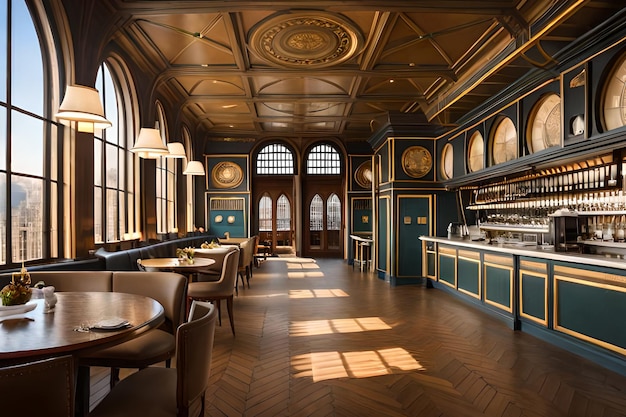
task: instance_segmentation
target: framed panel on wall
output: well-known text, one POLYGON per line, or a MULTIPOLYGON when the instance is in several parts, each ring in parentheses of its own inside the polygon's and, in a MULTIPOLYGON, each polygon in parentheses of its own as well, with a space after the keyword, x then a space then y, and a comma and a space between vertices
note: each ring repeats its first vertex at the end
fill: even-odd
POLYGON ((230 237, 247 237, 247 201, 246 197, 231 197, 213 196, 208 193, 206 195, 206 205, 207 209, 206 214, 206 223, 211 233, 219 237, 223 237, 227 232, 230 237))
POLYGON ((207 174, 206 177, 206 187, 208 191, 236 192, 249 191, 249 160, 248 155, 211 155, 206 157, 207 174))

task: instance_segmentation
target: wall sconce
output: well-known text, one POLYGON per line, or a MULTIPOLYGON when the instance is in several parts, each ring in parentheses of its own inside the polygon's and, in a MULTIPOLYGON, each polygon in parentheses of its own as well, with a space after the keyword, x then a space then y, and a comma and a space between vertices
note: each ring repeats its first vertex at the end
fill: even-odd
POLYGON ((149 159, 155 159, 161 156, 165 156, 169 152, 167 146, 163 144, 160 134, 158 129, 152 128, 141 128, 136 141, 133 147, 130 151, 138 154, 140 158, 149 159))
POLYGON ((57 119, 72 121, 76 122, 76 130, 80 132, 86 132, 93 133, 95 129, 105 129, 112 126, 112 123, 104 117, 104 111, 100 99, 99 93, 97 89, 91 87, 79 85, 68 85, 66 89, 65 95, 58 112, 54 115, 57 119))
POLYGON ((205 174, 204 168, 203 164, 199 161, 188 161, 186 168, 183 172, 183 174, 188 175, 200 175, 204 176, 205 174))

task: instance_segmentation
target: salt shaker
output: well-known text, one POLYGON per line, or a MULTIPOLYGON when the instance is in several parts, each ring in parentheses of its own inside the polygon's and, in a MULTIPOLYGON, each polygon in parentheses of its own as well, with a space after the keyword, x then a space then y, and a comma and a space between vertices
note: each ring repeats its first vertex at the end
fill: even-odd
POLYGON ((55 291, 55 287, 51 286, 48 286, 43 288, 44 299, 45 307, 45 312, 48 313, 54 311, 55 306, 57 302, 57 297, 54 291, 55 291))

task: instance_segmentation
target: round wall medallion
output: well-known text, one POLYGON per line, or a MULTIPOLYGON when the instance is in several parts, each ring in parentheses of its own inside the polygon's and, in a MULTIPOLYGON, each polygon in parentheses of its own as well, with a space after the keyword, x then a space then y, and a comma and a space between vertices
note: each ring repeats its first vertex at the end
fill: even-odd
POLYGON ((605 130, 612 130, 626 125, 626 54, 624 54, 613 67, 609 76, 605 81, 603 96, 603 121, 605 130))
POLYGON ((238 187, 243 182, 243 171, 239 165, 229 161, 222 161, 215 165, 212 171, 212 178, 214 187, 223 189, 234 188, 238 187))
POLYGON ((479 131, 475 131, 471 136, 469 140, 467 155, 467 159, 468 169, 469 172, 475 172, 484 169, 484 140, 482 135, 479 131))
POLYGON ((414 178, 420 178, 427 174, 432 169, 432 155, 427 149, 421 146, 412 146, 405 150, 402 155, 402 166, 405 173, 414 178))
POLYGON ((372 170, 371 161, 366 161, 359 165, 355 173, 355 180, 358 185, 363 188, 367 189, 371 189, 372 183, 372 170))
POLYGON ((442 152, 441 163, 441 172, 443 179, 453 179, 453 148, 451 144, 447 143, 443 148, 442 152))
POLYGON ((517 158, 518 154, 517 148, 518 144, 518 139, 516 127, 512 120, 508 117, 503 117, 497 124, 491 138, 491 155, 493 164, 500 164, 517 158))
POLYGON ((277 14, 260 23, 251 30, 249 36, 249 45, 259 56, 271 63, 290 68, 316 68, 332 66, 343 62, 351 58, 360 51, 363 43, 363 38, 357 27, 349 21, 339 15, 320 11, 289 11, 291 12, 277 14))
POLYGON ((561 141, 561 103, 560 96, 554 93, 551 93, 544 96, 534 105, 529 118, 529 128, 527 134, 527 141, 530 151, 534 153, 551 147, 560 145, 561 141))

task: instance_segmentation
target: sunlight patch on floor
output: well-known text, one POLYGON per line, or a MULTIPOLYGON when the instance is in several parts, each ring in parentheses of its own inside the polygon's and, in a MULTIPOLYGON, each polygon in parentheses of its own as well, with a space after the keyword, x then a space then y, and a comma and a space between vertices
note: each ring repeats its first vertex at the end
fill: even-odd
POLYGON ((291 279, 299 278, 317 278, 324 277, 324 276, 323 272, 319 271, 310 271, 306 272, 288 272, 287 276, 291 279))
POLYGON ((388 330, 392 328, 378 317, 366 317, 362 318, 322 320, 295 321, 290 324, 290 336, 310 336, 340 333, 350 333, 380 330, 388 330))
POLYGON ((300 262, 287 262, 286 265, 288 269, 320 269, 319 265, 315 263, 307 262, 304 263, 300 262))
POLYGON ((387 349, 347 352, 316 352, 308 354, 293 356, 292 365, 295 371, 295 377, 310 377, 316 382, 332 379, 347 378, 365 378, 392 374, 396 373, 425 370, 426 369, 403 348, 391 348, 387 349))
POLYGON ((289 298, 296 299, 319 298, 347 297, 349 295, 344 291, 340 289, 311 289, 313 290, 306 289, 301 290, 289 290, 289 298))

